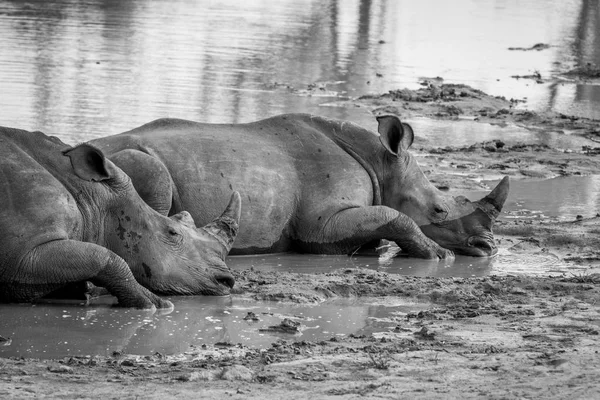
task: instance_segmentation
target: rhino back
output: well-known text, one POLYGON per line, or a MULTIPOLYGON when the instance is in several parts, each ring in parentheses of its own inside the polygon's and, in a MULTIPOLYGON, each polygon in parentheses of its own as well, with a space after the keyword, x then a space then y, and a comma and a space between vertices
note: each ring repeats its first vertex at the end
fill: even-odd
POLYGON ((369 204, 372 200, 371 179, 358 162, 323 131, 325 120, 305 115, 284 115, 248 124, 204 124, 181 120, 166 119, 155 121, 125 133, 95 141, 102 150, 112 153, 128 148, 143 149, 161 159, 169 171, 175 187, 172 212, 189 211, 198 225, 205 224, 217 216, 234 189, 241 192, 243 203, 239 234, 232 254, 247 252, 288 250, 288 240, 303 236, 300 228, 306 218, 318 220, 345 208, 369 204))
POLYGON ((21 254, 40 243, 65 238, 69 235, 77 234, 80 224, 78 208, 73 197, 55 176, 63 160, 53 160, 50 153, 54 152, 55 158, 60 155, 60 144, 39 133, 32 133, 4 128, 0 128, 0 203, 2 207, 0 211, 0 229, 3 233, 2 244, 3 250, 0 254, 0 264, 4 264, 11 255, 21 254))

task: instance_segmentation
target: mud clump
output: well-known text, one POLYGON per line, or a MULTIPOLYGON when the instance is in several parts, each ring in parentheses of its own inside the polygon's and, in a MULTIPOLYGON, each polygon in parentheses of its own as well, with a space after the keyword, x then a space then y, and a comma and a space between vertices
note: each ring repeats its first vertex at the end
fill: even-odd
POLYGON ((284 318, 280 324, 259 329, 260 332, 270 332, 281 333, 296 334, 301 332, 302 326, 300 322, 292 320, 288 318, 284 318))
POLYGON ((537 43, 532 46, 527 48, 519 47, 509 47, 508 50, 513 51, 540 51, 548 49, 551 47, 549 44, 541 43, 537 43))
POLYGON ((249 311, 247 314, 243 319, 247 321, 251 321, 256 322, 260 321, 260 319, 256 314, 256 313, 249 311))
POLYGON ((407 89, 391 90, 388 94, 382 96, 389 98, 393 101, 426 102, 436 101, 449 102, 459 101, 466 98, 480 98, 486 94, 467 85, 457 84, 443 84, 439 85, 431 83, 427 83, 426 86, 415 91, 407 89))
POLYGON ((539 71, 535 71, 531 74, 527 75, 512 75, 511 78, 518 79, 531 79, 535 81, 537 82, 535 83, 544 83, 544 81, 539 71))

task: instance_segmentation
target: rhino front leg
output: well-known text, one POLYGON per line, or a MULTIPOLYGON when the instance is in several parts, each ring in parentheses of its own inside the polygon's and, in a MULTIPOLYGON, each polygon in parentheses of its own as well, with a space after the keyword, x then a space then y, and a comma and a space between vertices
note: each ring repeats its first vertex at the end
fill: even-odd
POLYGON ((369 206, 367 207, 358 207, 342 210, 331 217, 323 229, 325 241, 331 243, 344 243, 357 247, 363 244, 377 240, 385 239, 393 241, 405 252, 410 256, 428 259, 445 259, 454 257, 453 252, 443 248, 423 234, 417 224, 409 217, 391 208, 384 206, 369 206))
POLYGON ((40 285, 49 284, 67 284, 73 282, 88 280, 98 286, 104 287, 118 299, 118 305, 124 307, 131 307, 141 309, 173 309, 173 304, 169 301, 162 299, 139 284, 135 279, 127 263, 120 257, 111 251, 96 244, 71 240, 59 240, 43 244, 35 248, 30 254, 26 268, 19 276, 19 281, 40 285))

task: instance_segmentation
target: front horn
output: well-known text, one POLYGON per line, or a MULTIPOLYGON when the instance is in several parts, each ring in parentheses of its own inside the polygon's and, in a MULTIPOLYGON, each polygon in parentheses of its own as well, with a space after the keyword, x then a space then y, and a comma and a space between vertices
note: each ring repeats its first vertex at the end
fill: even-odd
POLYGON ((494 219, 499 215, 508 196, 509 190, 509 177, 505 176, 495 188, 486 196, 477 202, 484 212, 494 219))
POLYGON ((228 205, 222 215, 200 229, 202 229, 213 236, 219 241, 224 248, 225 252, 224 255, 228 254, 232 247, 239 229, 239 223, 241 211, 241 197, 238 191, 234 191, 231 197, 228 205))

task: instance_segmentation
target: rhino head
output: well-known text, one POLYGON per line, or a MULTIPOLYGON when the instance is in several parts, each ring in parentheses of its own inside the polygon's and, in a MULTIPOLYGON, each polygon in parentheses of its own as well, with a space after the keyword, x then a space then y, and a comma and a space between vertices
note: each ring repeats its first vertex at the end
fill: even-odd
POLYGON ((378 116, 380 138, 383 148, 383 163, 381 167, 381 200, 382 204, 393 208, 407 215, 417 223, 424 234, 443 247, 453 251, 457 254, 482 257, 495 255, 497 251, 492 230, 494 222, 501 211, 509 191, 509 182, 507 176, 486 196, 480 200, 473 202, 462 196, 454 197, 439 190, 430 183, 418 165, 414 157, 408 151, 415 137, 411 127, 394 116, 378 116))
POLYGON ((239 193, 233 193, 229 204, 221 216, 205 226, 197 228, 190 214, 184 211, 169 217, 163 215, 149 207, 137 193, 128 175, 106 158, 101 151, 90 145, 83 144, 62 153, 70 158, 75 173, 84 180, 96 182, 105 189, 89 200, 89 209, 83 209, 84 219, 84 237, 108 248, 124 259, 138 282, 155 293, 169 295, 223 295, 229 293, 234 284, 234 279, 224 261, 232 246, 239 228, 241 201, 239 193))

